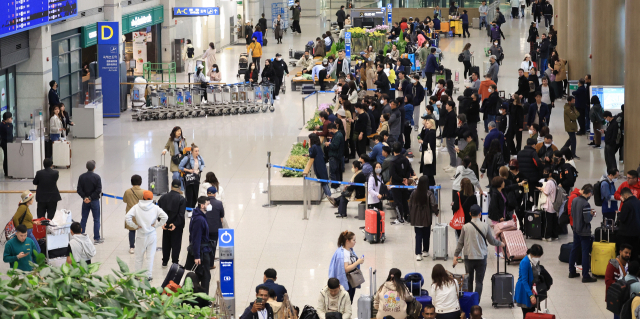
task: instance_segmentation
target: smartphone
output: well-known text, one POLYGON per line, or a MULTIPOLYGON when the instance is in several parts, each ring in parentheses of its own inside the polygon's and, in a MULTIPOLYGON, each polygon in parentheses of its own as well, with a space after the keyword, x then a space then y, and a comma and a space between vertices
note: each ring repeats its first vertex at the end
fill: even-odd
POLYGON ((259 296, 256 300, 257 303, 262 303, 263 299, 260 297, 259 296))

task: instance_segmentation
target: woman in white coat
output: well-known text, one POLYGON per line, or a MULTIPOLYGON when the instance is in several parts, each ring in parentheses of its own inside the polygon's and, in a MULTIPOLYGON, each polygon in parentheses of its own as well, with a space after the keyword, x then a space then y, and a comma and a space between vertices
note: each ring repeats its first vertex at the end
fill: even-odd
POLYGON ((368 190, 368 196, 367 203, 369 209, 376 208, 382 212, 382 202, 383 196, 381 193, 381 186, 384 184, 381 173, 382 171, 382 166, 380 163, 376 163, 374 170, 376 174, 370 174, 368 180, 367 184, 368 190))
POLYGON ((206 64, 208 68, 210 68, 217 62, 216 59, 216 55, 215 57, 216 51, 215 46, 213 42, 209 42, 209 47, 205 52, 201 58, 206 59, 206 64))

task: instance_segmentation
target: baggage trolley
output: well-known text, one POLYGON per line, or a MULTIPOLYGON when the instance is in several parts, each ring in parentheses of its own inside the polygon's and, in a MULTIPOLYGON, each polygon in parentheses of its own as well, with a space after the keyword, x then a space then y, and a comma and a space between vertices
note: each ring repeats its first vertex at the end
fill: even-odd
POLYGON ((219 85, 214 85, 212 89, 213 93, 212 94, 212 100, 208 103, 213 106, 213 115, 216 116, 222 115, 224 109, 223 104, 224 104, 223 91, 223 87, 219 85))
POLYGON ((261 106, 262 112, 266 112, 268 108, 271 112, 275 111, 275 109, 273 105, 274 102, 273 97, 274 88, 275 88, 274 84, 268 82, 264 82, 261 86, 261 106))
POLYGON ((47 226, 46 243, 46 247, 45 254, 47 263, 51 266, 60 267, 65 264, 68 256, 68 252, 67 247, 69 246, 70 234, 70 228, 71 224, 64 224, 66 225, 54 226, 47 226))
POLYGON ((247 113, 254 113, 257 111, 255 95, 255 84, 253 83, 249 83, 248 85, 247 83, 245 90, 246 90, 247 108, 247 113))
POLYGON ((231 112, 231 90, 230 86, 226 85, 222 87, 222 95, 221 93, 222 99, 222 110, 220 114, 229 115, 231 112))
POLYGON ((230 112, 233 116, 234 115, 238 114, 239 108, 239 96, 238 85, 236 84, 232 84, 234 85, 230 85, 230 102, 231 108, 230 112))
POLYGON ((248 113, 249 108, 247 104, 247 89, 246 89, 248 85, 246 83, 242 83, 237 86, 238 92, 238 105, 239 105, 238 109, 238 113, 243 114, 248 113))

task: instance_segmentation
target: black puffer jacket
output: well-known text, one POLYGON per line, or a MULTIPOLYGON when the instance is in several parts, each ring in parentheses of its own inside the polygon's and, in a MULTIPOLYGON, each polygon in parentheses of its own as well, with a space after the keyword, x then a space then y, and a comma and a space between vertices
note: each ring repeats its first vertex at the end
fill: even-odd
POLYGON ((530 187, 537 185, 538 181, 541 177, 541 171, 543 167, 543 164, 537 154, 533 146, 525 146, 522 151, 518 152, 517 158, 519 165, 520 172, 529 183, 530 187))
MULTIPOLYGON (((471 108, 471 104, 473 101, 471 97, 473 90, 469 88, 468 88, 464 90, 464 95, 458 97, 459 105, 459 114, 465 114, 467 117, 467 121, 469 122, 470 121, 469 116, 469 109, 471 108)), ((472 122, 474 123, 478 122, 476 121, 477 122, 472 122)))
POLYGON ((507 204, 505 200, 507 195, 502 192, 502 193, 495 188, 492 187, 490 190, 490 196, 491 200, 489 204, 489 218, 493 221, 499 222, 501 218, 504 218, 504 221, 509 221, 512 217, 507 213, 508 209, 505 211, 507 204))
POLYGON ((442 136, 446 138, 455 138, 456 136, 457 122, 457 117, 455 113, 456 112, 448 112, 446 116, 444 124, 444 128, 442 131, 442 136))

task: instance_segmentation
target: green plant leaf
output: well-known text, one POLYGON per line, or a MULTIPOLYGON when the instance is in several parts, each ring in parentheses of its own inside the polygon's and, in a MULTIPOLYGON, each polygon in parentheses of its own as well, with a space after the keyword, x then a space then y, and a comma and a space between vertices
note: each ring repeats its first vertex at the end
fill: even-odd
POLYGON ((51 273, 51 269, 50 267, 46 267, 45 269, 44 267, 40 273, 40 276, 43 277, 48 277, 51 273))

